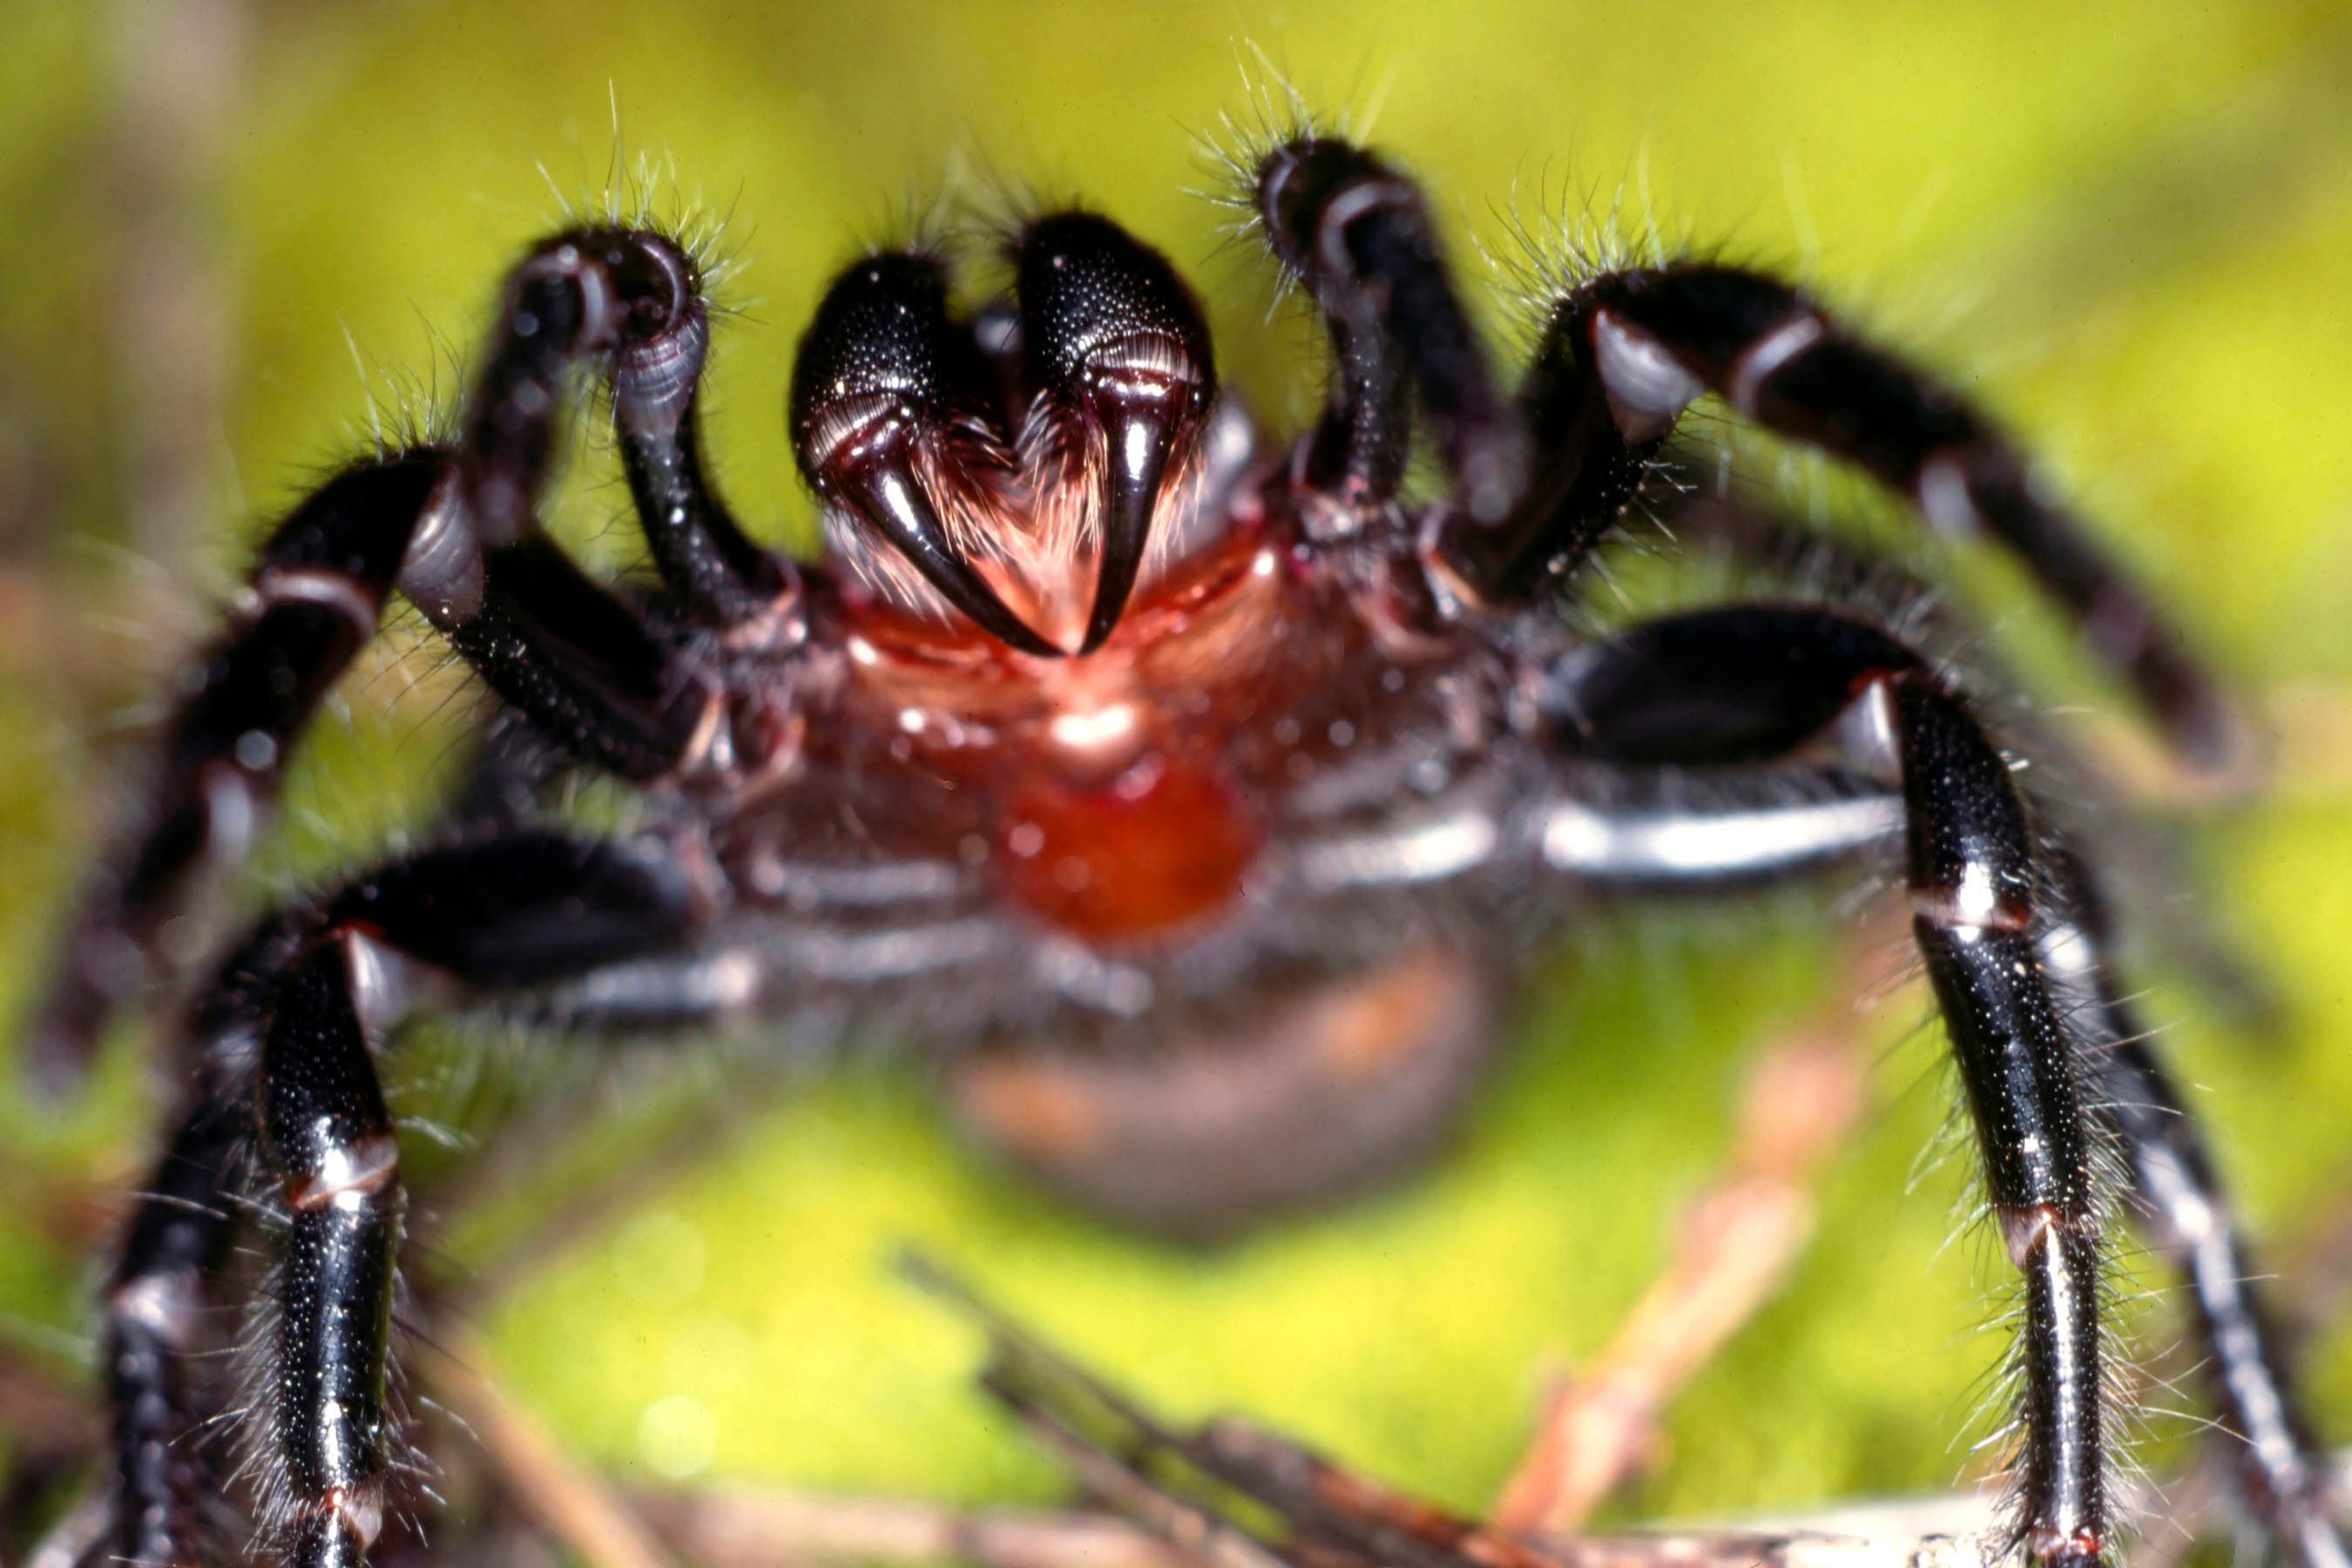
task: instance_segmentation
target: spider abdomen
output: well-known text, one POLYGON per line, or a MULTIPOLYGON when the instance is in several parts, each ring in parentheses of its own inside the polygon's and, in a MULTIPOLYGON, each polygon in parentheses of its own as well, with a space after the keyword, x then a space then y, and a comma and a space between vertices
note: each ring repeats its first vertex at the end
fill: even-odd
POLYGON ((1372 969, 1263 988, 1247 1009, 1189 1019, 1159 1032, 1148 1051, 1046 1047, 984 1050, 957 1058, 949 1071, 950 1102, 961 1123, 1000 1155, 1092 1212, 1193 1243, 1229 1239, 1280 1213, 1318 1206, 1404 1174, 1424 1162, 1453 1130, 1491 1061, 1507 990, 1497 968, 1444 942, 1426 942, 1372 969))

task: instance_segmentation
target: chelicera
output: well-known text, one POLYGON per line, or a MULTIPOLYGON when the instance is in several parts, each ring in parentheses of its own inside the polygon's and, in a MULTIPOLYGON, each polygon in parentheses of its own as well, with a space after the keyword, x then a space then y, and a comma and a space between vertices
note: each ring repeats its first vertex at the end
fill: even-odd
MULTIPOLYGON (((1101 216, 1063 210, 1018 226, 1004 298, 961 315, 944 253, 919 246, 864 256, 837 276, 801 342, 790 439, 824 510, 827 552, 796 563, 751 543, 704 477, 695 405, 711 324, 694 256, 664 231, 614 225, 555 234, 515 266, 455 434, 349 466, 278 527, 168 734, 145 807, 88 892, 36 1035, 35 1061, 65 1077, 157 963, 158 931, 250 838, 305 721, 401 593, 501 700, 468 800, 441 841, 264 920, 202 984, 180 1037, 186 1098, 118 1255, 104 1313, 114 1454, 109 1560, 164 1564, 251 1550, 304 1568, 363 1562, 394 1517, 418 1505, 386 1384, 404 1205, 400 1145, 376 1079, 386 1031, 417 1007, 488 1007, 591 1031, 758 1023, 784 1033, 875 1022, 954 1050, 968 1102, 1039 1170, 1130 1218, 1198 1234, 1372 1177, 1423 1143, 1490 1037, 1509 976, 1592 891, 1751 884, 1878 856, 1900 868, 1916 941, 1953 1041, 1998 1230, 2023 1286, 2018 1545, 2039 1563, 2086 1565, 2114 1552, 2100 1151, 2118 1147, 2144 1225, 2192 1285, 2220 1422, 2242 1439, 2248 1496, 2265 1526, 2308 1563, 2346 1561, 2229 1209, 2114 972, 2094 876, 2057 814, 2026 796, 1968 682, 1859 599, 1744 599, 1584 635, 1560 609, 1637 498, 1684 410, 1703 395, 1884 480, 1937 528, 2013 551, 2189 762, 2221 763, 2236 740, 2229 705, 2148 604, 1968 405, 1770 276, 1696 260, 1596 270, 1557 289, 1516 391, 1504 390, 1455 291, 1418 189, 1379 154, 1307 133, 1273 143, 1246 170, 1250 225, 1329 330, 1328 406, 1296 441, 1267 440, 1220 384, 1202 311, 1169 261, 1101 216), (599 375, 657 582, 614 588, 588 578, 541 531, 538 511, 575 372, 599 375), (241 1394, 209 1375, 233 1242, 253 1230, 275 1254, 241 1394), (643 818, 623 837, 569 832, 537 809, 549 784, 584 771, 640 785, 643 818), (1171 1089, 1192 1054, 1243 1046, 1289 1063, 1232 1105, 1171 1089), (206 1426, 233 1408, 249 1449, 250 1541, 218 1509, 206 1426), (1019 1047, 1084 1047, 1087 1066, 1041 1073, 1019 1047), (1405 484, 1418 439, 1444 474, 1433 499, 1405 484)), ((1748 538, 1738 503, 1716 498, 1689 524, 1748 538)))

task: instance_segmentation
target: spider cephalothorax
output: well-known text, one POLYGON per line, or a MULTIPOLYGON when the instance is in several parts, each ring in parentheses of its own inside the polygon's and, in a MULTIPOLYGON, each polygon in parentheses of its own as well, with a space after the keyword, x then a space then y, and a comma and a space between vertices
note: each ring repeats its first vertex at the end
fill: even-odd
MULTIPOLYGON (((790 1036, 872 1021, 959 1047, 961 1093, 1032 1165, 1129 1216, 1197 1234, 1377 1174, 1427 1141, 1491 1036, 1500 986, 1591 889, 1755 882, 1870 855, 1900 866, 1917 944, 1951 1034, 2001 1238, 2025 1285, 2020 1543, 2042 1563, 2087 1564, 2111 1552, 2097 1148, 2120 1143, 2153 1234, 2194 1281, 2223 1424, 2245 1437, 2250 1490, 2266 1523, 2314 1564, 2344 1561, 2224 1205, 2110 968, 2095 890, 2056 816, 2023 798, 1963 681, 1857 602, 1738 601, 1580 637, 1559 611, 1689 404, 1711 392, 1738 414, 1853 462, 1948 529, 2014 550, 2189 758, 2216 762, 2232 742, 2227 707, 2156 615, 1969 409, 1769 276, 1695 261, 1599 271, 1559 289, 1517 392, 1497 384, 1410 180, 1347 142, 1301 134, 1252 162, 1252 225, 1328 325, 1333 362, 1325 415, 1296 442, 1262 441, 1219 385, 1202 316, 1170 263, 1100 216, 1039 216, 1011 237, 1012 292, 965 319, 942 254, 921 247, 865 256, 837 277, 801 342, 790 438, 824 509, 829 554, 795 563, 750 543, 702 475, 695 402, 710 326, 693 258, 661 231, 619 226, 557 234, 516 266, 456 435, 353 465, 321 487, 274 533, 164 752, 147 812, 89 894, 39 1028, 37 1060, 67 1069, 138 981, 161 925, 246 838, 289 744, 397 589, 504 703, 466 814, 446 840, 263 921, 187 1015, 187 1103, 122 1247, 106 1307, 116 1474, 104 1550, 138 1563, 185 1562, 216 1544, 209 1422, 238 1407, 257 1476, 256 1547, 303 1566, 362 1561, 404 1505, 386 1378, 404 1196, 374 1056, 395 1017, 431 998, 604 1030, 750 1019, 790 1036), (598 370, 658 583, 617 591, 587 579, 541 531, 537 512, 571 373, 598 370), (250 1201, 275 1211, 278 1256, 241 1402, 208 1377, 209 1314, 250 1201), (626 837, 596 838, 533 816, 536 790, 579 769, 635 782, 646 808, 626 837), (1040 1041, 1096 1047, 1043 1112, 1025 1048, 1040 1041), (1184 1064, 1244 1044, 1271 1068, 1204 1089, 1184 1064), (1446 477, 1433 500, 1403 486, 1418 427, 1446 477)), ((1685 520, 1738 550, 1756 521, 1719 499, 1685 520)))

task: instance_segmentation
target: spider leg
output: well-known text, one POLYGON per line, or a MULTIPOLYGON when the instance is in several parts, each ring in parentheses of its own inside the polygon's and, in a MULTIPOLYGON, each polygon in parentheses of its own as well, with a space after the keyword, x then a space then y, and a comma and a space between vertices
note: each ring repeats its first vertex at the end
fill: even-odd
MULTIPOLYGON (((585 576, 537 528, 536 509, 551 461, 569 370, 579 360, 609 361, 635 485, 668 503, 648 535, 688 609, 713 616, 746 603, 713 586, 734 554, 731 528, 696 487, 688 377, 680 383, 677 314, 697 324, 699 299, 678 295, 678 252, 658 236, 582 230, 546 240, 513 270, 494 345, 476 380, 458 445, 406 451, 352 467, 316 490, 272 533, 196 688, 170 721, 158 780, 69 930, 59 971, 36 1023, 28 1059, 40 1080, 59 1089, 76 1079, 115 1005, 141 987, 161 928, 248 845, 278 782, 286 756, 320 701, 376 628, 385 597, 397 586, 509 704, 572 757, 638 780, 655 779, 690 759, 714 715, 709 690, 636 612, 585 576)), ((766 592, 778 579, 744 579, 742 595, 766 592)))
POLYGON ((2062 912, 2041 938, 2045 963, 2079 993, 2074 1014, 2101 1048, 2095 1093, 2121 1133, 2132 1176, 2134 1210, 2153 1244, 2187 1279, 2204 1362, 2249 1507, 2269 1533, 2307 1568, 2345 1568, 2352 1560, 2334 1523, 2333 1466, 2313 1438, 2290 1379, 2284 1343, 2252 1283, 2259 1275, 2199 1131, 2177 1087, 2155 1054, 2111 968, 2106 914, 2085 868, 2067 858, 2058 868, 2062 912))
MULTIPOLYGON (((2110 897, 2134 910, 2137 929, 2164 961, 2185 968, 2205 995, 2240 1022, 2258 1022, 2275 1004, 2247 958, 2212 922, 2210 901, 2186 896, 2194 882, 2179 843, 2147 820, 2140 797, 2119 782, 2095 734, 2087 738, 2034 705, 2012 705, 2000 717, 2004 735, 2014 752, 2032 757, 2037 773, 2063 781, 2042 794, 2042 805, 2059 814, 2058 835, 2076 856, 2096 862, 2110 897)), ((1953 661, 1985 678, 1985 689, 2020 689, 1988 652, 1986 628, 1947 606, 1946 595, 1883 551, 1715 496, 1690 498, 1664 513, 1660 521, 1681 549, 1716 557, 1738 570, 1741 598, 1796 598, 1864 615, 1939 661, 1953 661)))
POLYGON ((117 1259, 105 1300, 103 1341, 116 1470, 111 1549, 116 1560, 141 1564, 174 1563, 175 1544, 200 1540, 209 1522, 205 1501, 219 1479, 197 1440, 203 1423, 218 1406, 218 1392, 205 1377, 206 1326, 215 1307, 208 1286, 228 1260, 251 1113, 234 1098, 206 1089, 185 1114, 145 1189, 117 1259))
POLYGON ((1891 765, 1903 795, 1913 930, 1953 1042, 1983 1157, 1987 1185, 2008 1253, 2025 1280, 2023 1538, 2038 1563, 2086 1564, 2105 1558, 2109 1531, 2098 1292, 2100 1208, 2074 1053, 2033 942, 2035 862, 2032 829, 2002 757, 1958 696, 1908 648, 1873 626, 1811 608, 1752 605, 1644 622, 1612 641, 1575 650, 1554 669, 1554 699, 1566 748, 1579 756, 1654 766, 1748 763, 1787 752, 1842 721, 1861 757, 1891 765))
POLYGON ((631 495, 656 567, 684 619, 724 631, 761 623, 791 601, 792 568, 746 538, 702 469, 698 391, 709 346, 709 308, 693 258, 675 242, 647 230, 584 231, 574 242, 593 252, 616 290, 635 300, 632 311, 643 321, 613 353, 609 375, 620 452, 631 495))
POLYGON ((532 987, 672 944, 695 922, 693 889, 659 845, 580 842, 542 832, 417 855, 362 879, 305 913, 274 919, 232 962, 194 1015, 204 1089, 136 1213, 108 1302, 109 1367, 117 1423, 115 1549, 128 1562, 163 1564, 199 1559, 205 1537, 189 1500, 190 1436, 206 1411, 191 1367, 204 1296, 221 1268, 251 1172, 283 1220, 269 1311, 257 1319, 258 1385, 248 1391, 253 1458, 270 1533, 290 1568, 359 1563, 383 1526, 399 1435, 387 1394, 390 1327, 404 1204, 396 1137, 379 1087, 372 1050, 416 990, 439 987, 479 994, 532 987))
POLYGON ((1640 892, 1701 891, 1782 880, 1883 850, 1902 835, 1905 810, 1900 799, 1842 772, 1761 770, 1709 791, 1706 800, 1638 798, 1614 779, 1598 800, 1584 787, 1572 788, 1537 805, 1532 826, 1544 864, 1585 884, 1640 892))
POLYGON ((242 856, 278 777, 286 747, 374 628, 386 587, 397 574, 408 535, 440 479, 442 457, 426 452, 358 467, 331 480, 303 502, 270 538, 236 605, 231 630, 201 666, 201 682, 170 720, 156 780, 105 870, 87 890, 32 1033, 27 1060, 41 1083, 58 1090, 76 1080, 114 1005, 139 987, 163 922, 192 902, 205 872, 242 856))
POLYGON ((1393 497, 1403 478, 1411 443, 1411 395, 1417 391, 1440 450, 1455 479, 1462 510, 1483 525, 1499 522, 1518 500, 1528 479, 1527 437, 1516 415, 1496 387, 1483 350, 1450 280, 1420 191, 1374 154, 1337 139, 1308 136, 1276 147, 1257 166, 1252 197, 1265 239, 1280 264, 1305 286, 1325 319, 1336 361, 1328 412, 1296 459, 1299 482, 1358 515, 1376 511, 1393 497))
MULTIPOLYGON (((1566 423, 1588 443, 1585 460, 1607 473, 1622 468, 1599 415, 1605 407, 1627 453, 1639 453, 1665 435, 1687 404, 1708 390, 1759 424, 1850 460, 1909 498, 1937 530, 1961 537, 1988 536, 2011 551, 2078 624, 2090 648, 2130 686, 2183 758, 2218 770, 2238 755, 2244 741, 2240 717, 2158 608, 2034 479, 2009 441, 1958 395, 1872 344, 1862 342, 1796 289, 1776 279, 1732 268, 1693 262, 1601 275, 1570 293, 1555 307, 1530 380, 1532 417, 1559 423, 1545 399, 1560 396, 1580 416, 1566 423)), ((1538 571, 1559 571, 1594 541, 1590 512, 1538 509, 1519 513, 1499 547, 1478 541, 1447 542, 1453 553, 1502 588, 1523 587, 1538 571)))
POLYGON ((2034 827, 2002 757, 1954 687, 1909 647, 1874 626, 1811 606, 1752 604, 1643 622, 1612 640, 1575 649, 1553 668, 1550 701, 1563 747, 1577 758, 1633 768, 1753 764, 1832 736, 1855 763, 1890 774, 1901 791, 1914 933, 1955 1047, 2003 1240, 2025 1279, 2023 1531, 2033 1556, 2045 1563, 2098 1560, 2108 1538, 2098 1289, 2101 1200, 2092 1166, 2097 1113, 2118 1123, 2158 1243, 2185 1255, 2231 1423, 2248 1436, 2256 1500, 2281 1538, 2314 1563, 2344 1561, 2322 1506, 2324 1465, 2295 1421, 2280 1361, 2262 1322, 2210 1171, 2168 1087, 2108 982, 2078 868, 2066 855, 2037 852, 2034 827))

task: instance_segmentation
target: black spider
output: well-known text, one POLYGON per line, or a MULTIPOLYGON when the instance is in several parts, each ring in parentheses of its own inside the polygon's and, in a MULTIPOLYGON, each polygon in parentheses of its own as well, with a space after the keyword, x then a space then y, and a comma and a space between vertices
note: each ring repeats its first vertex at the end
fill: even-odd
MULTIPOLYGON (((1264 451, 1218 382, 1199 309, 1167 261, 1098 216, 1060 211, 1018 228, 1010 295, 964 321, 933 249, 871 254, 838 276, 802 342, 789 411, 795 454, 824 504, 830 553, 794 563, 747 542, 703 477, 695 406, 709 324, 694 256, 652 228, 581 227, 544 240, 516 266, 455 437, 359 462, 320 487, 269 539, 223 639, 173 721, 149 806, 88 895, 37 1030, 34 1060, 67 1075, 152 964, 161 926, 247 843, 308 716, 401 592, 505 703, 467 808, 444 842, 264 921, 202 991, 183 1036, 188 1097, 118 1258, 105 1312, 116 1475, 107 1552, 140 1563, 197 1561, 226 1543, 200 1427, 230 1405, 204 1360, 242 1214, 270 1210, 276 1255, 246 1393, 260 1546, 303 1568, 362 1561, 403 1497, 386 1371, 404 1196, 373 1052, 412 1007, 485 1005, 585 1030, 695 1025, 753 1015, 802 1032, 872 1020, 973 1053, 1040 1037, 1114 1054, 1333 1039, 1444 1079, 1482 1044, 1512 965, 1594 890, 1753 883, 1880 854, 1901 865, 1916 941, 1956 1047, 1993 1208, 2025 1298, 2019 1542, 2038 1562, 2089 1563, 2114 1549, 2101 1303, 2104 1148, 2120 1148, 2145 1226, 2192 1285, 2221 1420, 2240 1436, 2255 1511, 2307 1563, 2347 1563, 2224 1200, 2111 970, 2098 897, 2057 812, 2027 799, 1960 679, 1867 608, 1793 598, 1728 604, 1580 637, 1561 611, 1686 407, 1703 395, 1883 479, 1942 530, 1999 540, 2043 583, 2187 759, 2217 764, 2235 744, 2231 710, 2163 624, 1974 412, 1769 276, 1694 261, 1600 272, 1559 292, 1517 393, 1500 391, 1447 275, 1418 190, 1374 153, 1302 134, 1256 160, 1246 196, 1267 247, 1323 314, 1336 361, 1325 416, 1297 443, 1264 451), (616 591, 589 580, 540 531, 537 509, 575 371, 601 374, 658 584, 616 591), (573 769, 641 785, 647 815, 625 837, 591 838, 533 819, 538 794, 573 769), (1443 464, 1444 494, 1424 503, 1403 489, 1417 420, 1443 464)), ((1160 1101, 1094 1132, 1102 1158, 1038 1163, 1130 1216, 1196 1231, 1363 1179, 1424 1138, 1443 1084, 1377 1082, 1271 1149, 1256 1106, 1204 1131, 1160 1101)), ((1738 550, 1760 534, 1721 500, 1684 518, 1738 550)))

